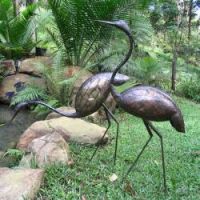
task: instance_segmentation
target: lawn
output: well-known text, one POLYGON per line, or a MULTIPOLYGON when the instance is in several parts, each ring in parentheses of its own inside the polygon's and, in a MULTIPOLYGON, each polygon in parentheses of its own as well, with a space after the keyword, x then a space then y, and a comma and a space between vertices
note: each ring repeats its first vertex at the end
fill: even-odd
POLYGON ((120 122, 120 131, 118 152, 116 166, 113 165, 113 160, 116 125, 113 123, 112 127, 109 133, 109 143, 98 151, 94 159, 90 162, 89 160, 95 148, 94 146, 86 146, 75 144, 70 144, 74 165, 70 166, 51 166, 47 168, 44 183, 38 194, 37 200, 117 200, 127 200, 132 199, 147 200, 160 200, 164 199, 179 200, 195 200, 200 199, 200 106, 187 100, 175 97, 175 99, 183 111, 186 127, 186 134, 176 132, 171 126, 169 122, 163 123, 154 123, 163 134, 166 166, 168 193, 164 195, 163 186, 160 146, 158 137, 155 135, 136 166, 135 171, 130 173, 126 180, 122 185, 121 180, 130 165, 137 155, 148 138, 148 135, 141 120, 130 115, 120 112, 115 115, 120 122), (111 182, 108 177, 115 173, 118 177, 117 181, 111 182))

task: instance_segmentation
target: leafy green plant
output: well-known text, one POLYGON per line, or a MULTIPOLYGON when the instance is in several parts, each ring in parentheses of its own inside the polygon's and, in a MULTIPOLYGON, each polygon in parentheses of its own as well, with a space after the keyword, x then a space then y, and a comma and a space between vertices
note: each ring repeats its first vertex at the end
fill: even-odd
POLYGON ((13 162, 13 165, 17 165, 21 159, 25 154, 25 152, 21 150, 17 149, 8 149, 3 156, 3 157, 7 157, 12 158, 13 162))
POLYGON ((31 100, 42 99, 47 99, 47 95, 45 91, 43 91, 45 90, 38 87, 29 85, 30 86, 28 86, 22 90, 20 91, 12 98, 11 105, 12 106, 19 104, 19 103, 31 100))
POLYGON ((187 79, 179 83, 181 84, 178 85, 177 92, 178 94, 190 99, 191 99, 197 102, 200 102, 200 86, 199 79, 195 78, 190 78, 192 79, 187 79))
MULTIPOLYGON (((38 87, 31 85, 29 85, 22 90, 18 92, 17 93, 12 99, 11 102, 11 106, 14 106, 20 103, 31 100, 43 100, 47 102, 50 105, 54 107, 58 107, 60 105, 58 101, 59 100, 53 99, 55 98, 47 94, 47 91, 38 87)), ((42 106, 38 105, 39 106, 33 106, 34 109, 33 110, 37 117, 45 117, 50 111, 50 110, 42 106)))
POLYGON ((34 24, 30 22, 34 17, 34 12, 36 8, 36 4, 33 4, 27 7, 21 12, 16 16, 14 14, 12 1, 10 0, 0 0, 0 50, 1 54, 5 56, 5 58, 9 59, 13 59, 16 60, 21 58, 24 56, 28 55, 35 45, 32 40, 32 36, 34 32, 34 24))
POLYGON ((151 82, 155 80, 156 72, 158 72, 160 66, 158 64, 157 60, 156 60, 151 57, 146 57, 142 58, 136 59, 136 76, 141 79, 148 83, 149 82, 151 82))
POLYGON ((42 73, 42 75, 46 83, 47 87, 47 93, 49 97, 48 100, 56 100, 62 105, 68 105, 69 101, 69 99, 73 85, 76 76, 71 78, 66 78, 66 72, 67 68, 64 61, 64 56, 62 51, 57 51, 53 58, 53 62, 52 66, 38 65, 42 73))
POLYGON ((45 3, 41 1, 38 3, 37 9, 35 11, 35 15, 33 20, 32 21, 32 22, 35 26, 35 39, 37 43, 36 47, 48 49, 52 49, 55 48, 55 45, 47 31, 49 26, 50 27, 55 26, 55 25, 53 22, 53 16, 51 10, 46 8, 43 4, 45 3))
POLYGON ((129 0, 107 0, 103 1, 77 0, 49 0, 49 5, 52 11, 54 17, 56 26, 53 26, 48 29, 48 31, 59 48, 63 48, 66 53, 66 61, 68 65, 77 65, 82 67, 86 66, 91 59, 95 59, 96 56, 100 54, 102 49, 104 45, 108 43, 110 39, 112 29, 105 26, 99 26, 101 25, 94 20, 106 19, 110 20, 115 19, 121 16, 126 16, 128 10, 123 8, 129 8, 128 6, 131 1, 129 0))
POLYGON ((163 87, 166 89, 168 88, 169 80, 169 71, 165 65, 165 64, 163 61, 163 59, 159 58, 158 57, 154 58, 150 56, 147 56, 143 57, 138 57, 130 62, 124 70, 124 72, 130 75, 134 76, 135 80, 136 78, 138 82, 146 84, 150 84, 156 86, 163 87))

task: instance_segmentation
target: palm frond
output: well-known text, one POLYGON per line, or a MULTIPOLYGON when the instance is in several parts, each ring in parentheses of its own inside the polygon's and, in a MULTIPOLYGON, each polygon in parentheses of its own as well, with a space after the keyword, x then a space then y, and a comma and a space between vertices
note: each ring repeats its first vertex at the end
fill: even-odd
POLYGON ((29 6, 17 16, 14 16, 12 3, 7 3, 12 1, 9 1, 1 0, 0 5, 0 10, 2 13, 0 12, 0 37, 1 51, 3 55, 9 59, 10 58, 18 59, 19 58, 31 51, 34 46, 34 43, 32 42, 32 38, 31 38, 35 28, 31 22, 34 16, 34 13, 37 6, 36 4, 33 4, 29 6))
MULTIPOLYGON (((101 51, 105 44, 107 44, 110 39, 112 33, 112 29, 105 26, 103 27, 98 24, 95 20, 100 19, 105 19, 109 20, 116 19, 125 14, 124 12, 119 12, 127 5, 132 1, 128 0, 109 0, 101 1, 77 0, 64 0, 60 1, 56 0, 49 0, 49 5, 55 18, 55 22, 59 30, 62 41, 66 50, 68 64, 72 65, 76 65, 83 66, 87 65, 88 61, 101 51)), ((51 31, 51 35, 55 38, 53 34, 51 31)), ((57 39, 56 41, 57 45, 58 43, 57 39)))
POLYGON ((9 24, 10 26, 10 42, 12 42, 14 44, 26 44, 30 39, 34 31, 34 26, 30 27, 31 23, 30 23, 35 14, 34 13, 35 9, 36 11, 36 4, 35 4, 28 6, 27 8, 16 17, 15 17, 11 20, 9 24))

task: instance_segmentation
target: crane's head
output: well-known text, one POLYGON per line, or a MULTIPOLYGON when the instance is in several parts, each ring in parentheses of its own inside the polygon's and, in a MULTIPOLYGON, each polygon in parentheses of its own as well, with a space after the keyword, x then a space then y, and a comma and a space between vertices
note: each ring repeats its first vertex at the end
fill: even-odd
POLYGON ((128 36, 129 40, 129 50, 126 55, 124 59, 118 64, 113 72, 112 76, 111 77, 111 84, 115 83, 114 82, 114 79, 117 73, 120 69, 128 60, 131 56, 133 48, 133 44, 134 44, 133 38, 129 27, 127 23, 123 20, 112 21, 96 20, 98 22, 110 25, 115 27, 121 30, 122 31, 128 36))
POLYGON ((128 33, 130 33, 130 29, 128 25, 124 20, 111 21, 99 20, 95 20, 98 22, 106 24, 117 27, 118 28, 128 33))

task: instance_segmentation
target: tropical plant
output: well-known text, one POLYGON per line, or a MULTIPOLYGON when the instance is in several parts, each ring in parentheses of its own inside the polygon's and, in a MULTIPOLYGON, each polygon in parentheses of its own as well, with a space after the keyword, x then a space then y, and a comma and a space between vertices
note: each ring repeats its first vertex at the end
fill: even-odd
POLYGON ((105 44, 107 44, 110 39, 111 35, 111 29, 105 26, 103 27, 98 24, 95 20, 105 19, 109 20, 116 19, 123 16, 123 19, 127 14, 128 5, 133 1, 127 0, 107 0, 103 1, 77 0, 49 0, 49 5, 52 11, 55 21, 56 26, 51 26, 48 30, 58 47, 64 49, 66 53, 66 61, 68 65, 77 65, 83 67, 85 67, 91 59, 95 60, 95 59, 100 53, 105 44))
POLYGON ((44 99, 44 100, 48 99, 48 97, 46 93, 46 91, 43 91, 45 90, 38 87, 31 85, 29 85, 22 90, 18 92, 17 93, 12 99, 11 104, 11 106, 14 106, 22 102, 29 101, 29 100, 44 99))
POLYGON ((184 80, 178 85, 177 89, 177 93, 180 95, 193 100, 197 102, 200 102, 200 86, 199 79, 197 78, 190 78, 192 79, 186 79, 184 80))
POLYGON ((0 52, 4 57, 8 59, 12 59, 16 60, 20 59, 24 56, 28 55, 35 45, 33 41, 32 40, 32 36, 34 32, 34 27, 30 20, 32 20, 34 16, 34 12, 36 8, 36 4, 33 4, 27 7, 21 12, 16 16, 15 15, 13 10, 14 8, 11 0, 0 0, 0 52))
MULTIPOLYGON (((11 104, 9 105, 14 106, 22 102, 33 100, 38 100, 38 99, 46 101, 48 104, 54 107, 57 107, 62 105, 59 100, 58 100, 50 93, 45 90, 40 88, 33 85, 28 85, 22 90, 16 93, 14 97, 12 97, 11 104)), ((34 107, 36 106, 31 107, 31 108, 37 116, 38 117, 45 117, 50 111, 50 110, 42 106, 38 105, 38 106, 34 107)), ((59 94, 61 95, 59 96, 65 96, 63 95, 59 94)))
POLYGON ((25 154, 25 152, 21 150, 17 149, 6 149, 8 150, 4 153, 3 157, 7 157, 11 158, 13 163, 11 164, 14 166, 18 165, 21 159, 25 154))

